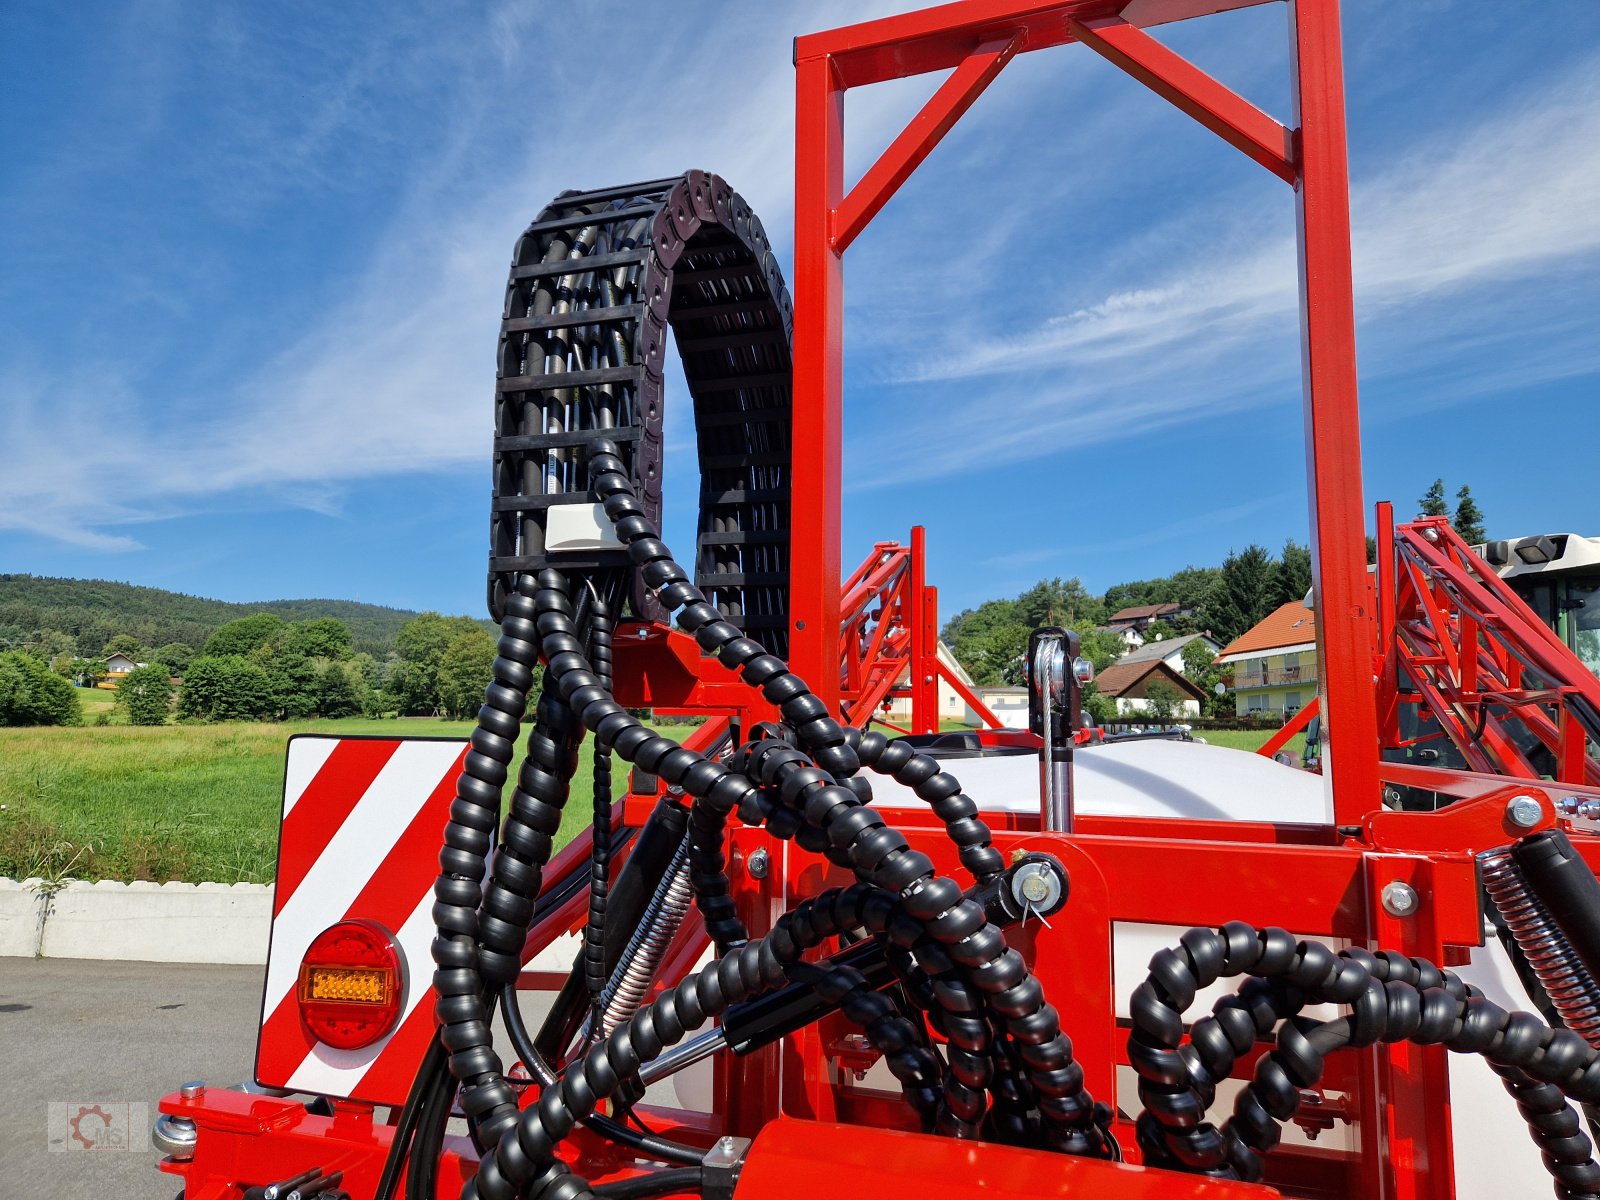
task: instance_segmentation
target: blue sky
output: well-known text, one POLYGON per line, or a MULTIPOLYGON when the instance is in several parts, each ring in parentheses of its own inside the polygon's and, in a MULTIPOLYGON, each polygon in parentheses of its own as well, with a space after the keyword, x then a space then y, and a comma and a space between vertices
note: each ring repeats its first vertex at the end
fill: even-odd
MULTIPOLYGON (((0 571, 115 578, 233 600, 327 596, 475 614, 482 608, 494 343, 509 252, 518 231, 554 193, 705 167, 722 173, 751 201, 788 263, 792 217, 792 37, 907 4, 418 4, 367 11, 343 5, 149 2, 63 6, 21 1, 0 12, 0 151, 0 571)), ((1080 46, 1016 59, 847 256, 845 562, 922 521, 945 614, 1053 575, 1078 575, 1093 588, 1219 561, 1232 548, 1306 538, 1290 190, 1080 46)), ((1471 484, 1495 535, 1600 528, 1600 7, 1587 0, 1542 5, 1536 22, 1481 3, 1344 4, 1366 499, 1394 498, 1404 513, 1435 476, 1471 484)), ((1280 118, 1287 117, 1285 8, 1272 5, 1159 30, 1159 37, 1280 118)), ((857 174, 936 85, 926 78, 851 93, 846 119, 857 174)), ((668 535, 686 558, 695 485, 682 391, 669 398, 668 535)))

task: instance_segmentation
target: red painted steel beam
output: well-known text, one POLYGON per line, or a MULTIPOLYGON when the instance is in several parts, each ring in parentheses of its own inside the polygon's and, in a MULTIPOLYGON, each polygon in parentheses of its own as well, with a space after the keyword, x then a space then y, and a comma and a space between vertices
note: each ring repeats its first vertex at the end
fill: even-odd
POLYGON ((796 171, 792 445, 805 449, 794 456, 792 487, 791 583, 791 666, 831 712, 840 710, 839 634, 841 545, 843 276, 841 255, 832 247, 832 214, 843 196, 844 90, 833 64, 825 57, 802 57, 796 63, 796 171))
POLYGON ((833 217, 833 247, 842 253, 988 86, 1020 46, 1020 34, 984 41, 958 66, 843 200, 833 217))
POLYGON ((745 1193, 771 1200, 807 1200, 848 1180, 852 1193, 864 1196, 916 1195, 924 1200, 965 1200, 976 1190, 992 1200, 1042 1200, 1047 1197, 1101 1197, 1113 1200, 1267 1200, 1281 1193, 1264 1185, 1152 1170, 1132 1165, 879 1128, 785 1119, 768 1123, 755 1140, 739 1179, 745 1193))
POLYGON ((1111 17, 1088 21, 1069 21, 1076 38, 1289 184, 1294 184, 1298 177, 1292 132, 1225 86, 1121 17, 1111 17))
POLYGON ((1296 189, 1300 271, 1304 413, 1321 688, 1329 735, 1329 766, 1337 824, 1354 824, 1381 802, 1373 661, 1371 595, 1365 564, 1365 535, 1353 303, 1344 90, 1337 0, 1291 0, 1292 121, 1300 128, 1299 179, 1296 189))
POLYGON ((996 729, 1005 728, 1004 724, 981 699, 941 662, 935 662, 937 672, 957 694, 979 717, 989 728, 996 729))
POLYGON ((910 565, 906 586, 908 590, 911 647, 912 726, 916 733, 932 733, 938 730, 938 638, 936 593, 925 581, 925 529, 921 525, 912 527, 910 565))
POLYGON ((1272 758, 1297 734, 1306 728, 1312 719, 1320 710, 1320 697, 1313 696, 1310 702, 1303 707, 1270 738, 1256 753, 1265 757, 1272 758))
POLYGON ((956 67, 970 52, 974 42, 1000 35, 1021 34, 1023 52, 1063 45, 1075 40, 1068 23, 1073 19, 1087 20, 1118 13, 1135 26, 1148 27, 1223 11, 1256 6, 1269 0, 1051 0, 1044 3, 1019 3, 1015 0, 959 0, 946 4, 798 37, 795 42, 795 62, 824 57, 833 58, 842 86, 854 87, 956 67))

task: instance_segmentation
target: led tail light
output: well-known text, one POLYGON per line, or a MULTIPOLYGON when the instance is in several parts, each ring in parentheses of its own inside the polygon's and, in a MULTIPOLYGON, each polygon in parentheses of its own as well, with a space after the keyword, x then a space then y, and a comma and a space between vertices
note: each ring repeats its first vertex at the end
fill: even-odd
POLYGON ((377 922, 362 919, 338 923, 315 937, 302 960, 297 995, 300 1017, 308 1031, 325 1045, 341 1049, 355 1049, 370 1045, 393 1031, 402 1010, 405 982, 401 956, 392 935, 377 922))

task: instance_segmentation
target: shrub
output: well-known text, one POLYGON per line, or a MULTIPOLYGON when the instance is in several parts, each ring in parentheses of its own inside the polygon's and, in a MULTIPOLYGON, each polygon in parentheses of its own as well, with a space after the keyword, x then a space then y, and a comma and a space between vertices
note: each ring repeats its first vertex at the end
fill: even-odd
POLYGON ((137 668, 118 682, 116 704, 125 711, 131 724, 148 726, 165 724, 172 709, 172 690, 169 667, 159 662, 137 668))
POLYGON ((82 722, 81 704, 75 688, 67 680, 52 672, 45 663, 22 651, 0 652, 0 726, 43 725, 76 725, 82 722))

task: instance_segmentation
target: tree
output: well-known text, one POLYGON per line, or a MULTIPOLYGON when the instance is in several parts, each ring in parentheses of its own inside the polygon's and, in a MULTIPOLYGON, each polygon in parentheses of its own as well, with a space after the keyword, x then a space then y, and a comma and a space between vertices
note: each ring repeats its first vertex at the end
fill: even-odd
POLYGON ((1164 722, 1172 720, 1181 710, 1185 697, 1182 691, 1175 685, 1166 679, 1158 677, 1150 681, 1146 687, 1146 712, 1158 721, 1164 722))
POLYGON ((943 631, 943 639, 977 685, 986 686, 1020 682, 1020 669, 1031 629, 1018 614, 1016 600, 990 600, 973 609, 963 610, 948 621, 943 631))
POLYGON ((1157 619, 1147 626, 1144 631, 1143 636, 1146 642, 1152 642, 1165 640, 1175 636, 1176 631, 1172 625, 1162 620, 1157 619))
POLYGON ((319 713, 323 718, 336 719, 358 716, 364 711, 364 679, 346 664, 330 661, 322 671, 319 682, 319 713))
POLYGON ((172 709, 172 690, 169 667, 157 661, 135 669, 121 679, 117 688, 116 705, 127 714, 130 724, 147 726, 165 724, 172 709))
POLYGON ((188 645, 181 643, 169 643, 152 652, 152 658, 168 667, 173 675, 183 675, 196 656, 194 650, 188 645))
POLYGON ((1419 500, 1419 515, 1426 516, 1449 516, 1449 511, 1446 499, 1445 487, 1442 478, 1437 478, 1430 486, 1426 493, 1419 500))
POLYGON ((351 653, 351 632, 343 622, 331 616, 289 625, 283 648, 310 658, 323 658, 341 660, 349 657, 351 653))
POLYGON ((274 715, 280 719, 298 719, 313 716, 318 712, 321 699, 322 675, 316 663, 308 657, 287 650, 267 656, 263 664, 270 685, 274 715))
POLYGON ((194 660, 184 678, 180 692, 178 710, 181 717, 215 721, 263 719, 274 712, 273 689, 265 668, 244 657, 233 656, 203 656, 194 660))
POLYGON ((80 701, 75 688, 65 679, 51 671, 43 661, 22 651, 0 652, 0 726, 63 725, 81 725, 82 718, 80 701))
POLYGON ((481 625, 467 617, 446 618, 432 611, 423 613, 402 627, 396 639, 396 651, 407 669, 391 673, 391 683, 385 687, 399 711, 408 715, 430 714, 439 710, 437 677, 444 655, 452 640, 459 635, 474 631, 486 633, 481 625))
POLYGON ((1091 594, 1077 577, 1067 580, 1058 578, 1042 580, 1020 595, 1015 601, 1017 617, 1031 628, 1050 626, 1065 627, 1081 622, 1099 625, 1105 618, 1105 604, 1091 594))
POLYGON ((247 655, 262 646, 275 644, 287 627, 281 618, 271 613, 258 613, 226 623, 218 628, 207 640, 202 652, 205 657, 219 657, 247 655))
POLYGON ((1312 586, 1312 567, 1309 547, 1289 539, 1285 544, 1276 568, 1277 581, 1276 602, 1280 604, 1303 599, 1312 586))
POLYGON ((75 654, 76 647, 74 639, 63 631, 52 628, 41 628, 30 637, 22 648, 64 677, 70 677, 71 667, 75 654))
POLYGON ((69 677, 81 687, 94 688, 104 679, 108 671, 107 662, 103 659, 74 658, 71 663, 69 677))
POLYGON ((1225 643, 1239 636, 1274 609, 1277 583, 1275 565, 1265 549, 1253 543, 1242 552, 1229 552, 1217 581, 1201 610, 1206 626, 1225 643))
POLYGON ((1121 635, 1115 632, 1098 628, 1086 622, 1080 622, 1071 627, 1080 637, 1080 654, 1091 661, 1097 674, 1111 665, 1126 651, 1127 645, 1121 635))
POLYGON ((496 655, 496 640, 487 632, 479 627, 459 634, 450 641, 442 657, 437 676, 438 707, 449 719, 460 719, 477 711, 483 701, 485 691, 493 676, 492 664, 496 655))
POLYGON ((1090 716, 1098 725, 1116 719, 1119 715, 1117 705, 1115 700, 1099 692, 1092 682, 1084 686, 1081 703, 1082 711, 1090 716))
POLYGON ((104 645, 101 652, 104 657, 109 658, 117 654, 122 654, 134 661, 138 661, 144 654, 144 648, 139 639, 130 634, 124 633, 117 633, 108 640, 104 645))
POLYGON ((1470 544, 1481 544, 1488 540, 1483 523, 1484 517, 1472 496, 1468 486, 1464 485, 1456 492, 1457 504, 1452 523, 1456 531, 1462 539, 1470 544))
POLYGON ((1183 674, 1205 693, 1201 702, 1203 714, 1209 716, 1230 714, 1233 710, 1232 694, 1226 689, 1227 676, 1226 668, 1214 662, 1212 649, 1204 640, 1197 638, 1182 647, 1183 674), (1217 687, 1219 683, 1224 685, 1222 693, 1218 693, 1217 687))

